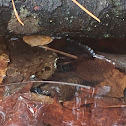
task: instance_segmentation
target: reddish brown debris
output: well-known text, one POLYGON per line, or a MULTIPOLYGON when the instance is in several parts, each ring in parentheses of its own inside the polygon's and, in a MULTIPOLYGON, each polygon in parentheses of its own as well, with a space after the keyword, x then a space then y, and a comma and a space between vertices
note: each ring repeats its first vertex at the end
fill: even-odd
POLYGON ((111 98, 97 97, 97 95, 90 97, 92 96, 88 93, 79 94, 76 98, 76 102, 74 101, 64 102, 63 106, 55 100, 52 104, 42 103, 44 102, 38 102, 31 100, 31 94, 29 91, 31 87, 31 83, 19 91, 5 98, 0 104, 0 121, 2 126, 18 125, 19 126, 25 125, 29 126, 30 125, 34 126, 35 125, 39 126, 50 125, 54 126, 65 125, 65 126, 74 125, 82 126, 83 125, 90 126, 94 125, 98 126, 99 124, 102 125, 112 125, 116 124, 122 125, 120 124, 126 123, 126 119, 125 110, 126 108, 117 108, 119 109, 113 108, 105 108, 105 106, 116 104, 116 105, 121 104, 122 104, 122 102, 117 100, 118 99, 111 98))
POLYGON ((109 73, 104 74, 104 76, 105 80, 99 84, 98 83, 97 87, 102 86, 110 86, 111 88, 111 90, 107 95, 111 97, 123 97, 124 96, 123 91, 126 87, 126 75, 125 74, 120 72, 119 70, 113 69, 114 70, 107 72, 109 73))
POLYGON ((83 76, 83 80, 84 79, 91 82, 96 82, 98 83, 104 80, 104 74, 105 74, 112 70, 113 68, 114 70, 114 66, 110 63, 103 60, 97 59, 96 58, 93 60, 85 60, 79 63, 76 71, 82 78, 83 76))

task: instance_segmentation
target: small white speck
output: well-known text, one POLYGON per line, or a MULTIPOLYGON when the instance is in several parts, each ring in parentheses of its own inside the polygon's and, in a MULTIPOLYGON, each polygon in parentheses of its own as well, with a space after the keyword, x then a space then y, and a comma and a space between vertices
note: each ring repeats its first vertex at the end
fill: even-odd
POLYGON ((23 97, 22 96, 18 97, 22 100, 23 100, 23 97))
POLYGON ((51 20, 48 22, 52 23, 54 21, 51 20))
POLYGON ((31 75, 30 77, 31 79, 35 78, 35 75, 31 75))
POLYGON ((109 14, 106 14, 106 17, 109 17, 109 14))
POLYGON ((34 114, 34 110, 30 107, 29 106, 29 110, 34 114))

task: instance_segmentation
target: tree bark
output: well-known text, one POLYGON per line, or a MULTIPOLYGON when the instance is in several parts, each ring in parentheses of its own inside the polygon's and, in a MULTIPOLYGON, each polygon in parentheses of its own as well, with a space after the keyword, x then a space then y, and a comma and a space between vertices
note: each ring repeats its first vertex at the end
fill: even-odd
POLYGON ((15 1, 15 5, 21 19, 24 24, 24 26, 21 25, 17 20, 14 13, 11 1, 9 0, 0 0, 0 35, 21 34, 25 35, 28 34, 39 34, 52 36, 57 37, 68 37, 66 36, 75 37, 82 37, 105 38, 112 37, 117 38, 122 37, 126 37, 126 11, 125 13, 126 7, 126 0, 79 0, 77 1, 81 4, 101 20, 101 22, 100 23, 96 21, 86 13, 70 0, 17 0, 15 1))

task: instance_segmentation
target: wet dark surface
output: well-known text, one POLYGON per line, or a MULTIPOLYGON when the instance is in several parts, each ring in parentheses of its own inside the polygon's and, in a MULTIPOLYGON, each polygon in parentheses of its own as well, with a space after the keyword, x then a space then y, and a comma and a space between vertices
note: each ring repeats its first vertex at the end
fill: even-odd
POLYGON ((15 1, 15 5, 21 19, 21 20, 26 24, 22 27, 15 17, 13 12, 12 3, 10 0, 3 0, 5 1, 0 1, 0 16, 1 14, 0 23, 0 35, 11 34, 21 34, 19 35, 26 34, 24 35, 31 34, 40 34, 58 37, 64 37, 68 36, 75 37, 81 38, 79 37, 107 38, 111 37, 112 38, 124 38, 126 34, 126 29, 125 31, 126 23, 125 24, 126 16, 126 7, 125 0, 116 1, 110 0, 95 0, 97 1, 91 0, 85 1, 81 0, 77 1, 96 16, 100 18, 101 22, 100 23, 96 21, 86 13, 70 0, 45 0, 47 1, 41 0, 21 0, 15 1))

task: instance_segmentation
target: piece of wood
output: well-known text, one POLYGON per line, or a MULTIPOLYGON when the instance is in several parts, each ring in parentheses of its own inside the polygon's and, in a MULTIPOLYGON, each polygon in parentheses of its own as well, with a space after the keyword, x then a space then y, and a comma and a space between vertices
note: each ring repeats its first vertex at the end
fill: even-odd
POLYGON ((104 38, 113 37, 117 38, 122 37, 126 37, 126 32, 125 28, 126 24, 125 19, 126 21, 126 12, 125 14, 126 7, 125 2, 126 4, 126 0, 120 1, 116 1, 110 0, 106 2, 106 0, 96 0, 98 1, 90 0, 86 1, 82 0, 77 0, 78 2, 97 17, 99 18, 101 22, 100 23, 95 20, 86 13, 81 9, 71 0, 34 0, 34 2, 31 0, 22 1, 24 0, 13 1, 15 2, 15 6, 21 20, 24 24, 24 26, 23 26, 18 22, 16 17, 15 16, 12 4, 13 3, 9 0, 0 1, 0 35, 11 34, 19 34, 17 35, 25 34, 23 35, 30 34, 28 35, 35 34, 39 34, 48 36, 59 37, 83 37, 104 38))
POLYGON ((57 53, 70 57, 75 59, 79 58, 77 56, 67 53, 54 49, 46 46, 40 46, 43 48, 54 52, 57 53))

